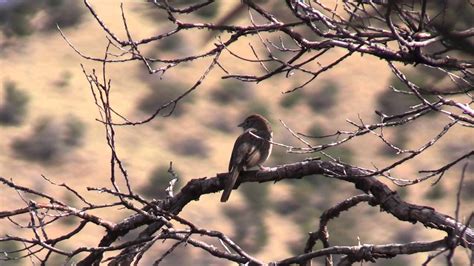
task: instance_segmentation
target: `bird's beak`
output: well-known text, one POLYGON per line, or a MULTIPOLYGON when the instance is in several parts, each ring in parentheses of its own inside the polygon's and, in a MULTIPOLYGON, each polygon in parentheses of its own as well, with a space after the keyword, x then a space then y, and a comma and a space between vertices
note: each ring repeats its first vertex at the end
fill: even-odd
POLYGON ((244 125, 244 122, 240 123, 237 127, 242 127, 243 129, 244 125))

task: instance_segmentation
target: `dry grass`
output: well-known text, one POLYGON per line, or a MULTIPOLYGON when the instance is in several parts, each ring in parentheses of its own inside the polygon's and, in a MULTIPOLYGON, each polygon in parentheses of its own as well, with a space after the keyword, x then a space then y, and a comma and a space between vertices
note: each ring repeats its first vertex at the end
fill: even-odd
MULTIPOLYGON (((41 35, 35 35, 17 41, 22 45, 9 48, 1 54, 0 63, 3 67, 0 76, 0 81, 11 80, 28 91, 30 98, 30 114, 24 124, 18 127, 1 127, 0 150, 0 174, 24 185, 41 186, 41 173, 59 182, 65 182, 84 192, 84 185, 101 187, 108 184, 109 159, 110 153, 106 146, 103 126, 94 120, 98 114, 79 64, 84 62, 87 70, 97 66, 78 57, 55 32, 41 35), (69 113, 83 120, 88 132, 82 145, 59 164, 43 165, 15 158, 10 147, 13 139, 29 132, 35 120, 44 115, 53 116, 62 119, 69 113), (54 84, 65 72, 69 73, 67 86, 58 89, 54 84)), ((183 183, 194 177, 211 176, 226 169, 236 132, 226 133, 209 126, 212 115, 225 109, 226 119, 236 125, 245 114, 247 102, 237 102, 233 105, 224 106, 210 101, 213 88, 217 88, 222 81, 214 74, 194 93, 195 101, 187 106, 186 114, 176 118, 159 118, 150 124, 138 127, 117 127, 118 152, 125 163, 135 189, 145 185, 148 177, 156 165, 166 165, 171 161, 180 169, 183 183), (212 149, 208 157, 184 156, 174 151, 172 141, 179 139, 201 139, 212 149)), ((288 134, 278 122, 280 118, 296 131, 303 132, 318 123, 331 132, 343 128, 347 129, 346 118, 357 120, 357 115, 372 120, 378 94, 385 91, 391 75, 384 62, 374 58, 354 56, 320 78, 336 83, 339 88, 336 98, 337 106, 324 113, 314 113, 306 104, 299 104, 290 109, 286 109, 280 105, 281 93, 299 81, 297 77, 286 79, 280 78, 254 86, 255 98, 269 110, 274 123, 276 141, 284 140, 288 134)), ((143 67, 136 64, 118 65, 109 65, 108 75, 112 78, 113 94, 112 102, 118 111, 131 119, 143 118, 144 114, 136 110, 137 103, 148 91, 147 85, 137 79, 136 71, 144 71, 143 67)), ((263 259, 277 259, 289 254, 291 247, 289 243, 298 239, 299 230, 290 218, 268 209, 265 222, 268 226, 268 245, 256 255, 263 259)), ((220 204, 217 194, 203 197, 186 208, 181 215, 201 226, 232 233, 232 223, 223 214, 224 205, 220 204)), ((85 21, 75 29, 66 31, 67 36, 83 51, 98 56, 102 54, 105 46, 105 39, 95 22, 87 14, 85 21)), ((387 158, 378 155, 381 143, 373 138, 364 137, 347 146, 351 151, 354 162, 369 167, 373 163, 380 165, 387 164, 387 158)), ((371 233, 360 239, 365 243, 389 241, 385 236, 374 240, 373 236, 381 236, 386 229, 382 224, 399 227, 404 225, 388 215, 375 213, 362 215, 352 212, 355 227, 370 220, 380 221, 371 228, 371 233)), ((128 1, 125 5, 133 34, 138 37, 152 34, 154 22, 141 17, 142 3, 128 1)), ((448 156, 440 148, 434 148, 416 164, 412 163, 394 173, 406 178, 415 177, 418 167, 430 168, 448 160, 448 156)), ((122 25, 117 1, 92 1, 101 17, 115 30, 119 30, 122 25)), ((195 80, 205 68, 207 61, 188 68, 179 69, 180 73, 167 73, 163 78, 171 80, 180 76, 186 76, 188 80, 195 80)), ((429 203, 420 191, 430 189, 426 183, 410 190, 408 201, 420 204, 429 203)), ((276 201, 274 195, 286 194, 289 198, 293 197, 287 185, 278 183, 271 186, 269 193, 270 203, 276 201)), ((445 201, 437 201, 434 206, 442 212, 450 213, 454 212, 454 194, 449 192, 445 201)), ((343 200, 358 191, 351 187, 344 187, 331 197, 332 202, 343 200)), ((0 206, 9 209, 20 204, 4 196, 6 192, 3 185, 0 189, 0 206)), ((450 191, 457 185, 458 176, 455 171, 446 179, 444 188, 450 191)), ((236 72, 249 71, 249 67, 238 64, 236 60, 224 55, 228 65, 233 65, 236 72)), ((235 193, 228 205, 241 206, 243 201, 242 195, 235 193)), ((438 125, 434 122, 431 129, 423 129, 423 135, 433 136, 438 125)), ((85 236, 81 241, 86 245, 96 245, 98 240, 85 236)), ((248 47, 246 42, 232 48, 247 54, 248 47)), ((458 138, 472 138, 462 129, 454 131, 458 138)), ((419 145, 422 141, 421 135, 409 140, 408 145, 419 145)), ((63 197, 63 192, 46 185, 44 189, 63 197)), ((88 193, 93 201, 103 200, 103 195, 88 193)), ((126 214, 106 214, 116 221, 126 214)), ((437 236, 438 232, 423 230, 430 238, 437 236)), ((313 217, 313 229, 317 226, 317 217, 313 217)), ((309 94, 312 87, 303 90, 309 94)), ((470 209, 466 207, 463 214, 470 209)))

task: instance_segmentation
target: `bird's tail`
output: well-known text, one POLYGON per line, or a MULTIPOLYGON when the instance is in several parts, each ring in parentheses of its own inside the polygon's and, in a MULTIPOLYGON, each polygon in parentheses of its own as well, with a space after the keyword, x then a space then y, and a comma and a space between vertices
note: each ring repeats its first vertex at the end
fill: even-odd
POLYGON ((238 167, 233 167, 229 173, 227 178, 225 182, 224 189, 221 198, 220 202, 226 202, 228 199, 231 193, 239 175, 239 171, 238 167))

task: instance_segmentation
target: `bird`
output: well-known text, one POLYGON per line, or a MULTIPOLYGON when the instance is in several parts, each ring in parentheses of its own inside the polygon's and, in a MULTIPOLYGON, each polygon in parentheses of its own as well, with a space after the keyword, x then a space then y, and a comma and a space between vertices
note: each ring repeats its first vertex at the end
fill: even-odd
POLYGON ((221 198, 221 202, 226 202, 229 198, 234 186, 241 171, 257 166, 264 170, 263 164, 270 156, 272 149, 272 142, 273 134, 269 120, 258 114, 252 114, 245 119, 238 127, 242 127, 244 131, 236 140, 234 145, 229 164, 228 172, 229 172, 224 182, 224 189, 221 198))

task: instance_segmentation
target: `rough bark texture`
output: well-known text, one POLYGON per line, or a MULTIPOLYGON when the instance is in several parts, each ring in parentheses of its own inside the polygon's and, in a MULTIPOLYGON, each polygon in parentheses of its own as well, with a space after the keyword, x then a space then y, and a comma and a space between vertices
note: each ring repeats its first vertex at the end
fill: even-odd
MULTIPOLYGON (((317 160, 309 160, 290 164, 284 165, 261 171, 248 171, 242 173, 235 188, 244 182, 275 182, 285 179, 296 179, 315 174, 322 174, 353 183, 356 188, 374 196, 382 211, 386 211, 402 221, 413 223, 419 222, 427 227, 444 231, 450 235, 456 232, 464 232, 462 245, 472 249, 474 241, 474 231, 447 215, 437 212, 433 207, 411 204, 402 200, 397 193, 375 177, 367 176, 371 174, 364 170, 333 162, 317 160)), ((157 204, 161 209, 177 215, 190 201, 197 200, 203 195, 218 192, 224 188, 224 178, 227 173, 220 173, 215 177, 194 179, 187 183, 175 196, 157 204)), ((119 224, 101 240, 100 246, 109 246, 119 237, 125 234, 131 229, 141 225, 151 223, 148 218, 140 214, 135 214, 119 224)), ((133 248, 123 250, 120 259, 114 260, 109 264, 114 265, 130 263, 135 255, 133 248)), ((94 252, 78 264, 83 265, 98 264, 102 258, 102 252, 94 252)), ((163 223, 152 223, 140 234, 139 238, 145 238, 149 237, 162 227, 163 223)))

